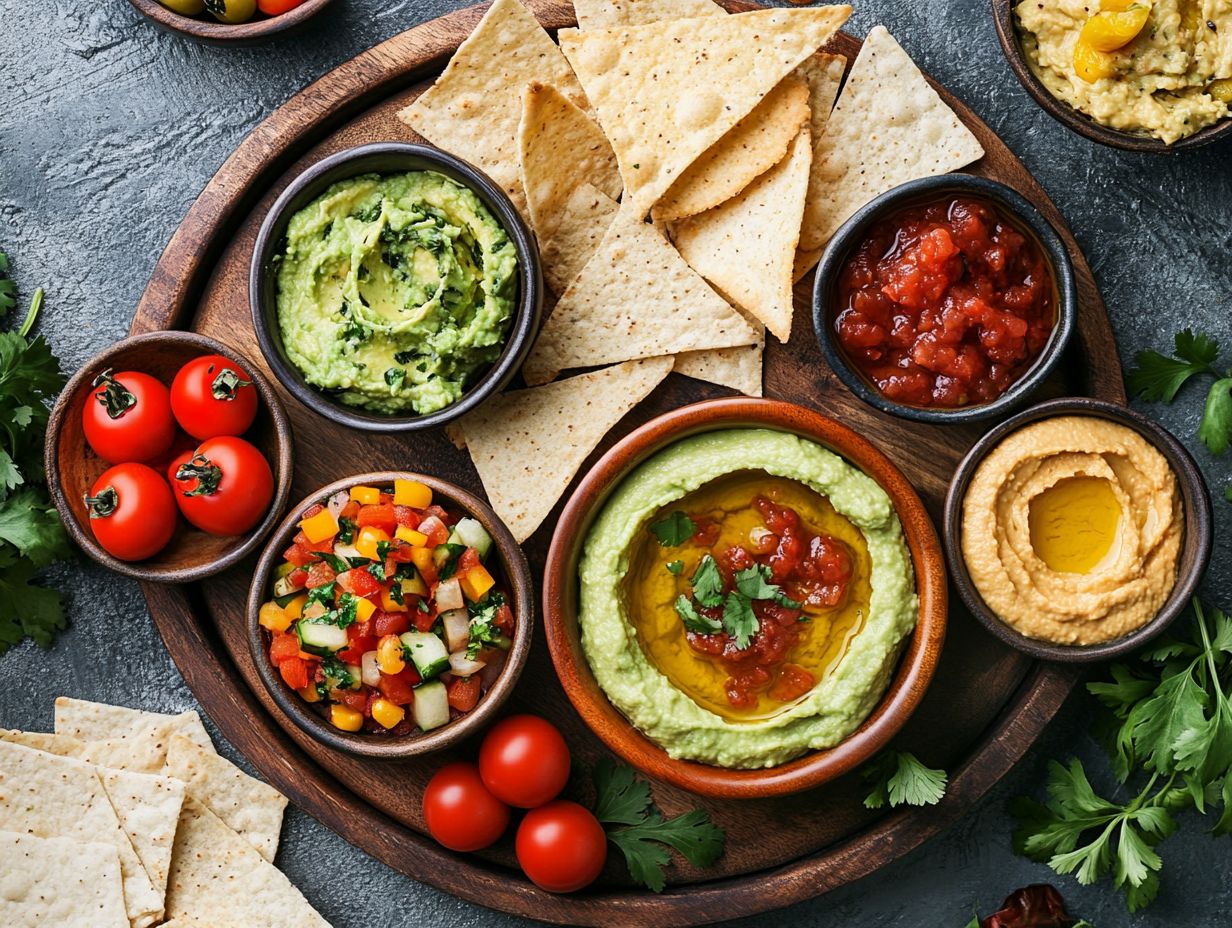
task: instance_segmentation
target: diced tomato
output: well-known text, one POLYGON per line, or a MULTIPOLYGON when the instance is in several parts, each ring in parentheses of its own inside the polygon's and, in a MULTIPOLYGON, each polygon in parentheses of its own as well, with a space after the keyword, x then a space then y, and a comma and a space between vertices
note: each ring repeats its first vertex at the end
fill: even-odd
POLYGON ((365 638, 373 637, 375 634, 372 629, 372 620, 367 621, 358 621, 353 623, 347 627, 348 640, 354 647, 356 641, 365 638))
POLYGON ((305 567, 317 559, 315 554, 297 543, 291 546, 284 552, 283 559, 287 562, 299 567, 305 567))
POLYGON ((460 576, 465 574, 481 563, 477 549, 468 547, 459 558, 456 570, 456 574, 460 576))
POLYGON ((307 536, 301 531, 294 536, 293 541, 301 550, 309 555, 314 555, 320 553, 330 553, 333 549, 335 536, 329 536, 315 543, 308 540, 307 536))
POLYGON ((391 492, 382 491, 380 494, 380 500, 381 504, 388 504, 393 502, 394 496, 391 492))
POLYGON ((370 623, 374 634, 378 639, 386 635, 399 635, 409 630, 411 626, 411 616, 406 613, 387 613, 378 609, 370 623))
POLYGON ((396 539, 391 541, 387 557, 387 562, 402 563, 408 563, 412 562, 413 554, 413 547, 404 541, 396 539))
POLYGON ((284 682, 293 689, 298 690, 307 686, 309 681, 308 662, 298 657, 288 657, 279 664, 279 670, 284 682))
POLYGON ((429 632, 436 622, 437 614, 434 609, 426 612, 417 609, 412 613, 407 613, 411 616, 417 630, 423 632, 429 632))
POLYGON ((309 568, 305 586, 310 589, 314 589, 321 586, 324 586, 334 581, 336 576, 335 571, 326 563, 322 561, 318 561, 311 564, 309 568))
POLYGON ((291 588, 295 590, 302 590, 307 582, 308 574, 307 570, 298 567, 287 575, 286 579, 291 588))
POLYGON ((367 597, 381 591, 382 585, 372 576, 367 567, 352 569, 336 576, 340 588, 358 597, 367 597))
POLYGON ((275 666, 279 666, 284 660, 298 657, 300 650, 298 637, 294 633, 284 632, 272 636, 270 648, 270 660, 275 666))
POLYGON ((456 523, 457 518, 449 513, 442 507, 436 504, 432 504, 425 508, 422 512, 424 518, 434 516, 442 521, 448 526, 456 523))
POLYGON ((514 628, 513 612, 508 604, 502 604, 496 611, 493 621, 497 628, 508 636, 512 635, 514 628))
POLYGON ((299 522, 310 518, 315 515, 319 514, 325 507, 320 504, 313 504, 307 508, 301 513, 299 522))
POLYGON ((414 701, 413 687, 421 681, 418 673, 409 666, 397 674, 391 675, 382 673, 377 685, 382 695, 390 701, 400 705, 407 705, 414 701))
POLYGON ((476 675, 466 678, 453 678, 447 688, 448 705, 462 712, 470 712, 477 704, 481 694, 480 678, 476 675))
POLYGON ((332 697, 338 702, 343 704, 361 713, 365 711, 367 707, 367 696, 362 687, 360 690, 340 689, 336 689, 331 692, 332 697))
POLYGON ((780 702, 789 702, 808 692, 816 684, 816 679, 812 673, 796 664, 787 663, 783 665, 778 678, 770 688, 768 694, 770 698, 780 702))
POLYGON ((359 527, 371 526, 382 530, 391 535, 396 531, 397 523, 395 509, 392 503, 382 503, 384 504, 362 506, 355 520, 359 527))
POLYGON ((355 521, 361 507, 359 503, 353 500, 349 500, 342 509, 339 514, 339 519, 345 518, 350 520, 355 521))
POLYGON ((422 516, 410 506, 395 505, 395 515, 398 527, 405 527, 413 530, 418 528, 418 526, 422 520, 422 516))
POLYGON ((445 522, 435 515, 431 515, 422 520, 417 530, 427 537, 426 547, 435 547, 444 543, 448 540, 449 531, 445 522))

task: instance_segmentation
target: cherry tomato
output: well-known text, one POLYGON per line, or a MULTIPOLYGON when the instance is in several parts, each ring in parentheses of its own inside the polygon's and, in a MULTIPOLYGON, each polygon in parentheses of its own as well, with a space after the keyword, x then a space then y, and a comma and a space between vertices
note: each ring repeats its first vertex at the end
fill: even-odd
POLYGON ((475 764, 467 762, 456 762, 441 768, 428 783, 423 796, 423 811, 426 824, 433 838, 447 848, 457 851, 474 851, 489 846, 499 839, 509 822, 510 809, 485 789, 475 764))
POLYGON ((100 476, 85 499, 91 529, 99 544, 110 553, 121 560, 136 561, 151 557, 167 545, 174 533, 177 519, 177 510, 169 486, 159 473, 147 465, 136 463, 124 463, 111 468, 100 476))
POLYGON ((238 535, 253 527, 267 512, 273 496, 273 477, 268 462, 258 450, 245 440, 230 436, 222 436, 206 440, 197 448, 189 462, 178 469, 174 478, 175 499, 186 518, 196 527, 215 535, 238 535))
POLYGON ((182 466, 190 462, 194 456, 195 452, 195 448, 190 448, 174 456, 166 467, 165 471, 169 484, 174 488, 176 484, 176 475, 182 466))
POLYGON ((564 787, 570 774, 570 756, 568 748, 559 731, 542 717, 528 715, 517 715, 506 718, 495 725, 484 738, 479 754, 479 768, 485 786, 500 800, 520 808, 534 808, 554 799, 564 787))
POLYGON ((176 430, 167 387, 150 375, 129 371, 113 374, 107 369, 94 380, 95 390, 83 407, 83 427, 86 439, 95 453, 109 463, 134 462, 151 463, 166 454, 175 440, 176 430))
POLYGON ((560 893, 574 892, 590 884, 600 874, 606 859, 606 835, 601 825, 592 813, 576 803, 566 800, 556 800, 527 813, 517 830, 515 850, 519 864, 528 877, 543 890, 560 893))
POLYGON ((240 436, 252 425, 258 409, 258 396, 250 376, 236 363, 220 355, 204 355, 185 364, 175 376, 170 392, 171 408, 181 427, 195 438, 202 440, 222 435, 240 436))
POLYGON ((301 5, 306 0, 257 0, 257 5, 259 10, 266 15, 271 16, 280 15, 293 9, 301 5))

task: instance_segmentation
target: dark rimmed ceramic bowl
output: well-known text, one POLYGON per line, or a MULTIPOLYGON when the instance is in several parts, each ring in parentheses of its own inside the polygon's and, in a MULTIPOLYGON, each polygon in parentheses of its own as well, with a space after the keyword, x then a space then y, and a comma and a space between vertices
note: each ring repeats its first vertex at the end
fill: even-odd
POLYGON ((966 424, 1000 417, 1022 404, 1055 370, 1077 323, 1077 294, 1072 261, 1067 248, 1051 223, 1017 191, 998 182, 968 174, 948 174, 913 180, 889 190, 863 206, 839 228, 826 247, 818 266, 813 291, 813 318, 816 337, 831 369, 856 396, 878 410, 911 420, 939 424, 953 423, 966 424), (833 327, 836 291, 844 263, 872 226, 887 215, 920 202, 926 202, 948 194, 970 196, 992 201, 1038 244, 1051 270, 1056 289, 1057 321, 1046 345, 1032 366, 1005 393, 990 403, 953 408, 918 407, 889 400, 852 365, 836 339, 833 327))
POLYGON ((1117 130, 1103 125, 1053 95, 1031 69, 1022 45, 1015 13, 1016 0, 992 0, 993 19, 1002 50, 1013 72, 1028 93, 1048 114, 1070 130, 1092 141, 1126 151, 1154 154, 1168 154, 1192 150, 1222 139, 1232 138, 1232 118, 1225 119, 1169 145, 1154 137, 1117 130))
POLYGON ((292 436, 289 421, 278 394, 260 369, 234 348, 193 332, 165 331, 133 336, 111 345, 85 363, 70 379, 52 409, 45 441, 45 465, 51 497, 73 541, 92 559, 111 570, 141 581, 165 583, 188 583, 212 576, 239 562, 254 549, 272 529, 287 503, 292 469, 292 436), (95 541, 82 497, 110 465, 95 454, 86 442, 82 423, 83 409, 93 392, 92 380, 105 369, 147 372, 170 387, 178 368, 192 359, 207 354, 219 354, 233 359, 249 374, 261 399, 256 420, 243 437, 254 444, 267 458, 274 475, 274 496, 266 516, 245 535, 226 537, 211 535, 192 527, 182 516, 170 543, 154 557, 134 562, 118 560, 95 541))
POLYGON ((253 663, 268 694, 281 712, 274 715, 284 727, 290 722, 323 745, 353 755, 390 759, 423 755, 452 746, 482 729, 494 716, 512 692, 530 653, 534 621, 534 587, 526 557, 506 526, 484 502, 458 486, 430 475, 388 471, 359 474, 340 479, 311 493, 292 508, 264 548, 252 578, 246 603, 248 639, 253 663), (453 507, 478 520, 492 537, 516 622, 513 642, 501 672, 474 710, 438 729, 400 737, 338 730, 286 685, 269 660, 267 631, 257 622, 260 606, 270 598, 272 574, 297 531, 301 512, 338 492, 358 485, 391 486, 396 478, 414 480, 429 486, 440 506, 453 507))
POLYGON ((276 16, 266 16, 258 12, 253 19, 243 23, 232 24, 221 22, 207 13, 189 16, 173 11, 156 0, 129 0, 130 4, 143 15, 168 32, 182 35, 205 44, 236 46, 254 44, 299 26, 320 12, 332 0, 306 0, 300 6, 276 16))
POLYGON ((731 799, 782 796, 821 785, 859 767, 887 745, 919 705, 936 669, 944 639, 947 613, 947 586, 942 553, 932 524, 916 491, 893 463, 865 439, 838 422, 812 410, 782 401, 736 397, 700 402, 665 413, 630 433, 595 463, 568 500, 552 538, 542 592, 546 636, 556 671, 572 704, 596 735, 625 761, 650 776, 702 795, 731 799), (577 615, 578 563, 587 532, 608 498, 622 480, 651 455, 687 437, 717 430, 749 427, 770 429, 798 435, 831 449, 874 479, 888 494, 901 521, 914 572, 920 602, 917 626, 906 642, 889 686, 876 708, 851 735, 831 749, 812 752, 770 769, 733 769, 671 758, 665 750, 637 730, 605 696, 594 676, 581 646, 577 615))
POLYGON ((1106 660, 1128 654, 1164 631, 1187 607, 1209 562, 1212 546, 1212 512, 1208 490, 1196 462, 1180 442, 1163 427, 1126 407, 1093 398, 1058 398, 1038 404, 1005 421, 982 437, 960 462, 951 481, 945 499, 943 540, 952 579, 960 598, 976 618, 1000 641, 1036 658, 1062 662, 1092 662, 1106 660), (1135 430, 1164 455, 1176 476, 1184 507, 1185 533, 1179 557, 1175 587, 1153 620, 1124 637, 1100 644, 1082 646, 1057 644, 1025 636, 999 618, 983 601, 970 577, 961 550, 962 505, 968 486, 979 464, 1009 434, 1030 423, 1063 415, 1077 415, 1105 419, 1135 430))
POLYGON ((422 145, 390 142, 364 145, 330 155, 297 176, 272 205, 259 230, 250 268, 249 296, 253 322, 261 350, 276 377, 299 402, 328 419, 350 428, 378 432, 405 432, 441 427, 467 413, 504 388, 518 371, 530 349, 540 322, 544 289, 538 251, 533 237, 507 195, 486 175, 450 153, 422 145), (346 404, 309 384, 285 353, 278 320, 274 259, 281 249, 289 220, 335 182, 366 174, 389 174, 424 170, 435 171, 474 191, 506 230, 517 251, 519 280, 514 316, 502 355, 455 404, 427 415, 383 415, 346 404))

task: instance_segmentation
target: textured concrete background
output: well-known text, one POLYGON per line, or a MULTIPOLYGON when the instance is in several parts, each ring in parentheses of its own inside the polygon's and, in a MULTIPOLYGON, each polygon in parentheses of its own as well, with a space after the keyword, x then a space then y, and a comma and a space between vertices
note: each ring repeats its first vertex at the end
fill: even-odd
MULTIPOLYGON (((121 0, 0 0, 0 59, 5 89, 0 107, 0 246, 8 248, 25 295, 41 284, 49 289, 42 328, 69 370, 127 331, 133 308, 163 247, 198 192, 248 131, 297 90, 360 51, 412 25, 463 5, 466 0, 338 0, 304 30, 249 50, 204 47, 158 31, 121 0)), ((884 22, 924 68, 938 77, 1004 137, 1058 203, 1086 253, 1110 307, 1123 355, 1148 346, 1166 348, 1175 328, 1201 327, 1232 346, 1232 147, 1226 144, 1186 156, 1164 158, 1121 154, 1073 136, 1038 109, 1016 83, 997 46, 987 0, 863 0, 848 28, 858 36, 884 22)), ((1156 906, 1132 918, 1109 887, 1082 888, 1010 853, 1006 798, 1039 787, 1048 758, 1077 752, 1110 783, 1088 731, 1093 706, 1076 697, 1021 765, 979 808, 946 835, 866 880, 783 912, 743 921, 744 926, 961 926, 976 905, 986 915, 1016 886, 1051 879, 1062 888, 1073 909, 1100 927, 1224 925, 1232 905, 1232 844, 1206 837, 1192 815, 1164 846, 1165 884, 1156 906)), ((0 726, 50 729, 53 698, 60 693, 171 712, 196 705, 157 636, 135 585, 83 561, 54 571, 49 580, 69 594, 73 625, 47 653, 27 643, 0 659, 0 726)), ((288 815, 279 863, 318 909, 338 928, 405 924, 505 926, 517 921, 467 904, 391 872, 293 808, 288 815)), ((1229 464, 1211 459, 1195 441, 1202 391, 1186 390, 1174 408, 1146 407, 1192 447, 1214 488, 1229 482, 1229 464)), ((1206 594, 1232 607, 1232 507, 1217 497, 1218 533, 1206 594)), ((238 757, 213 731, 222 752, 238 757)))

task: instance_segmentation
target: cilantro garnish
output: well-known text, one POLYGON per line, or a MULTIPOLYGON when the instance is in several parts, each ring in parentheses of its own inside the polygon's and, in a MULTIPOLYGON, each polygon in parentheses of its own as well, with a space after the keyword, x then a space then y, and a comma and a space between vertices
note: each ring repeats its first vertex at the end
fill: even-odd
POLYGON ((708 608, 715 608, 722 604, 724 582, 717 563, 709 554, 703 556, 690 582, 693 590, 694 597, 701 606, 708 608))
POLYGON ((675 560, 667 563, 665 566, 669 573, 674 575, 678 575, 682 573, 684 565, 683 560, 675 560))
POLYGON ((801 604, 787 597, 780 586, 770 582, 772 574, 770 566, 761 564, 738 572, 735 577, 736 587, 740 593, 752 600, 770 600, 787 608, 796 609, 801 608, 801 604))
POLYGON ((675 608, 687 631, 703 634, 727 633, 739 650, 746 649, 760 628, 760 621, 752 606, 755 601, 772 601, 787 608, 800 609, 800 604, 786 596, 779 585, 770 582, 772 574, 769 566, 760 564, 738 571, 734 577, 734 589, 724 593, 724 579, 715 559, 708 554, 703 556, 690 581, 694 602, 683 594, 675 601, 675 608), (698 611, 697 606, 708 609, 723 608, 722 623, 698 611))
POLYGON ((502 593, 493 591, 476 603, 471 603, 468 608, 470 616, 469 638, 466 655, 472 661, 486 646, 497 645, 503 638, 503 634, 494 622, 498 611, 507 601, 502 593))
POLYGON ((337 541, 341 544, 347 545, 352 544, 358 527, 355 521, 346 517, 339 517, 338 522, 339 528, 337 537, 337 541))
POLYGON ((694 534, 696 530, 696 525, 684 512, 674 511, 665 518, 650 525, 650 530, 657 540, 660 546, 667 547, 675 547, 680 545, 694 534))
POLYGON ((637 778, 631 768, 604 758, 594 768, 596 796, 595 815, 606 827, 608 839, 623 853, 631 878, 658 893, 666 887, 665 869, 672 861, 667 847, 674 849, 693 865, 703 867, 712 866, 724 852, 725 832, 711 821, 706 810, 697 809, 667 820, 653 802, 648 783, 637 778))
POLYGON ((327 610, 332 610, 334 603, 336 584, 335 582, 332 582, 316 587, 310 590, 305 604, 305 608, 314 604, 325 606, 327 610))
POLYGON ((346 559, 328 552, 317 552, 317 558, 327 564, 338 574, 346 572, 351 566, 346 559))
POLYGON ((338 689, 351 688, 354 684, 354 679, 347 667, 340 659, 333 655, 326 655, 321 658, 321 670, 326 679, 327 685, 338 689))
POLYGON ((913 753, 890 750, 884 752, 867 765, 862 773, 865 782, 871 786, 871 791, 865 799, 863 804, 870 809, 877 809, 886 806, 897 807, 901 805, 922 806, 936 804, 944 795, 948 779, 946 771, 927 767, 913 753))
POLYGON ((738 591, 729 594, 724 602, 723 625, 724 630, 734 641, 737 649, 742 650, 748 647, 752 638, 760 630, 760 623, 752 608, 752 602, 738 591))
POLYGON ((1174 355, 1166 356, 1155 350, 1140 351, 1135 356, 1135 365, 1125 376, 1130 393, 1149 401, 1173 402, 1181 388, 1194 376, 1208 376, 1215 379, 1209 388, 1198 432, 1199 438, 1212 454, 1222 455, 1232 441, 1232 369, 1223 374, 1216 366, 1219 353, 1218 342, 1203 334, 1194 334, 1188 327, 1174 336, 1174 355))
POLYGON ((675 602, 675 610, 680 617, 687 631, 702 634, 715 634, 723 630, 722 624, 718 621, 698 612, 690 600, 682 593, 675 602))

